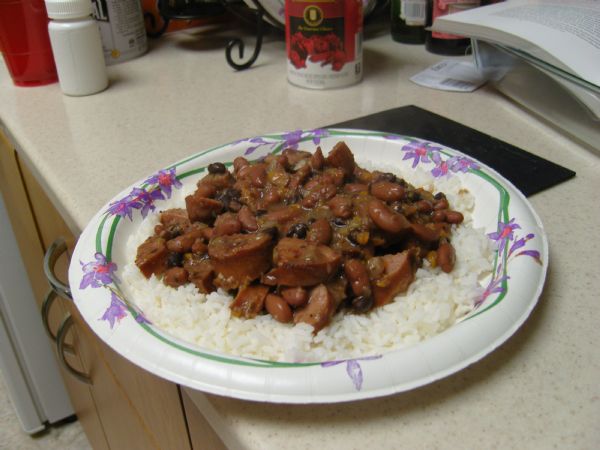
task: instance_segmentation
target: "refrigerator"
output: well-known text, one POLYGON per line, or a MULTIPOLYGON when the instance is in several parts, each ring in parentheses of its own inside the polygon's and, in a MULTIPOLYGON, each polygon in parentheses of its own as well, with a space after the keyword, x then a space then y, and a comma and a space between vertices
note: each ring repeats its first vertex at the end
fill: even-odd
POLYGON ((0 195, 0 371, 11 402, 24 431, 31 434, 41 431, 48 425, 73 415, 73 410, 61 377, 51 344, 43 328, 40 311, 37 306, 13 232, 2 197, 0 195))

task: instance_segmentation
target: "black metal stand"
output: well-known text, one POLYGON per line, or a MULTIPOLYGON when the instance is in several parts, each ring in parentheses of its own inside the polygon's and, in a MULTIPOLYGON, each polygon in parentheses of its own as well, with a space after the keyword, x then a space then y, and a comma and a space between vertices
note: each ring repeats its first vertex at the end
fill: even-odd
POLYGON ((244 70, 250 67, 256 60, 261 50, 263 37, 263 32, 264 22, 263 13, 260 9, 254 12, 256 19, 256 41, 252 55, 248 61, 239 63, 234 61, 232 57, 232 53, 236 47, 238 47, 239 55, 239 59, 243 61, 245 44, 240 38, 235 38, 228 42, 226 49, 226 60, 231 67, 237 70, 244 70))
MULTIPOLYGON (((251 23, 256 27, 255 32, 256 40, 253 53, 247 61, 243 62, 245 50, 245 45, 242 39, 234 38, 227 43, 225 54, 227 63, 235 70, 245 70, 252 66, 257 59, 262 47, 263 37, 268 26, 283 32, 285 27, 279 20, 271 15, 261 4, 258 0, 251 0, 254 8, 239 0, 221 0, 210 2, 201 1, 191 2, 187 0, 182 3, 184 7, 175 9, 170 3, 164 0, 158 0, 159 15, 163 22, 162 28, 156 30, 156 18, 150 13, 144 13, 144 18, 150 22, 152 31, 147 32, 148 36, 152 38, 160 37, 166 30, 171 20, 186 20, 204 17, 211 17, 230 12, 245 21, 251 23), (234 61, 232 54, 237 46, 239 62, 234 61)), ((371 15, 374 16, 388 8, 389 0, 380 0, 371 15)))

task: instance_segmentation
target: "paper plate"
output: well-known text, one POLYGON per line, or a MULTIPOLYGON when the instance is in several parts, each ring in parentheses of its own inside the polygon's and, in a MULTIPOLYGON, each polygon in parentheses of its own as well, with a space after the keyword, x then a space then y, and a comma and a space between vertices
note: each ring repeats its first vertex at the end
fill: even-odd
POLYGON ((485 356, 511 336, 528 317, 541 294, 548 262, 548 243, 542 224, 530 205, 520 192, 493 170, 455 150, 420 139, 369 131, 322 129, 268 135, 241 140, 203 151, 147 177, 117 195, 97 213, 82 233, 73 255, 69 277, 75 303, 92 330, 113 349, 137 365, 161 377, 191 388, 224 396, 270 402, 295 403, 325 403, 355 400, 387 395, 415 388, 454 373, 485 356), (314 149, 317 142, 326 152, 341 139, 347 143, 359 162, 391 165, 401 173, 412 170, 424 170, 432 177, 458 177, 476 198, 472 221, 476 227, 482 227, 496 249, 492 273, 483 283, 481 297, 474 302, 473 309, 466 317, 440 334, 419 343, 397 350, 350 359, 307 363, 285 363, 237 357, 201 348, 171 336, 148 321, 140 310, 123 293, 120 274, 125 262, 125 241, 136 230, 145 215, 158 213, 161 204, 173 191, 193 185, 204 175, 205 167, 212 162, 230 162, 241 154, 253 159, 291 147, 314 149))

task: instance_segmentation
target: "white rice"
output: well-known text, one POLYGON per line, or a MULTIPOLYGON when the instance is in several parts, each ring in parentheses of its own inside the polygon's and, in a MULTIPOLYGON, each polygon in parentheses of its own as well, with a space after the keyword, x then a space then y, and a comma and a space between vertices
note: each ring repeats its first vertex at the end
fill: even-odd
MULTIPOLYGON (((453 209, 463 212, 465 222, 453 230, 452 243, 456 251, 456 263, 453 272, 447 275, 438 268, 433 269, 425 265, 417 271, 416 278, 406 293, 397 296, 394 302, 363 315, 337 313, 330 324, 314 336, 312 327, 305 324, 281 324, 267 314, 251 319, 242 319, 231 316, 229 306, 233 298, 221 290, 204 296, 191 284, 174 289, 166 286, 156 276, 146 280, 134 263, 137 248, 153 231, 154 226, 158 221, 158 213, 149 215, 127 242, 127 254, 131 257, 123 269, 121 286, 127 298, 134 302, 155 326, 167 333, 203 348, 219 351, 228 354, 277 361, 298 362, 336 360, 378 354, 416 343, 441 332, 472 310, 475 301, 483 291, 480 282, 492 269, 492 248, 484 233, 472 227, 471 215, 474 205, 473 196, 462 187, 458 177, 437 180, 424 171, 416 170, 402 176, 412 184, 435 192, 444 191, 453 209)), ((182 190, 169 201, 161 204, 161 209, 184 206, 183 198, 187 193, 182 190)), ((195 189, 193 183, 188 189, 195 189)))

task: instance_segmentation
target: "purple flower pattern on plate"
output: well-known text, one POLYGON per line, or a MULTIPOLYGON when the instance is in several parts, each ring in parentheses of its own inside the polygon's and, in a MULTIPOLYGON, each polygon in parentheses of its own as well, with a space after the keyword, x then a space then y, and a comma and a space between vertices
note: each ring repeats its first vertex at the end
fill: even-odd
POLYGON ((363 373, 359 361, 363 361, 379 359, 383 356, 380 355, 351 359, 331 361, 321 363, 321 367, 326 368, 338 365, 346 362, 346 371, 352 382, 356 390, 360 391, 362 389, 363 379, 363 373))
POLYGON ((111 329, 114 327, 115 323, 120 322, 127 314, 127 309, 125 304, 114 291, 111 290, 111 301, 110 305, 103 315, 99 320, 104 320, 108 322, 111 329))
POLYGON ((329 136, 329 130, 325 129, 315 129, 308 131, 296 130, 284 133, 280 138, 274 138, 270 140, 267 140, 263 137, 244 139, 236 142, 236 143, 247 142, 253 144, 244 151, 244 155, 247 156, 253 153, 261 147, 267 146, 272 150, 279 146, 283 149, 289 148, 292 149, 298 149, 300 142, 310 138, 316 146, 318 145, 323 137, 329 136))
POLYGON ((522 249, 526 246, 528 242, 535 238, 535 233, 529 233, 522 237, 517 235, 517 230, 521 229, 515 218, 511 218, 508 222, 498 222, 497 231, 488 234, 489 239, 493 241, 497 247, 499 261, 506 261, 498 264, 494 271, 493 275, 483 293, 475 302, 475 307, 479 307, 485 300, 493 294, 502 294, 506 293, 507 282, 510 278, 506 273, 505 269, 508 264, 509 259, 521 256, 528 256, 534 259, 538 264, 542 264, 540 252, 538 250, 526 249, 517 252, 517 250, 522 249))
POLYGON ((95 261, 86 263, 80 262, 84 274, 80 283, 79 289, 86 289, 87 287, 98 288, 111 283, 116 280, 115 270, 117 270, 117 266, 114 262, 107 261, 106 257, 101 253, 98 252, 94 254, 95 261))
POLYGON ((111 203, 107 210, 107 214, 133 220, 133 211, 138 209, 144 219, 149 212, 156 209, 155 202, 159 200, 164 200, 171 197, 173 188, 179 189, 183 186, 177 177, 175 168, 169 168, 171 169, 161 170, 156 174, 151 176, 146 179, 143 187, 134 187, 128 195, 121 199, 111 203))
MULTIPOLYGON (((404 153, 403 160, 412 160, 412 167, 413 169, 420 165, 427 164, 432 164, 435 166, 429 172, 436 178, 438 178, 460 172, 465 173, 471 170, 476 170, 481 167, 472 159, 464 156, 453 156, 446 159, 441 151, 442 147, 436 146, 426 141, 422 141, 415 139, 409 139, 409 143, 400 148, 404 153)), ((403 137, 392 135, 385 135, 385 139, 400 139, 403 137)))
POLYGON ((171 169, 161 170, 156 174, 148 178, 145 182, 145 184, 156 184, 161 192, 165 194, 167 198, 171 198, 172 188, 181 188, 182 184, 176 177, 176 168, 169 168, 171 169))

